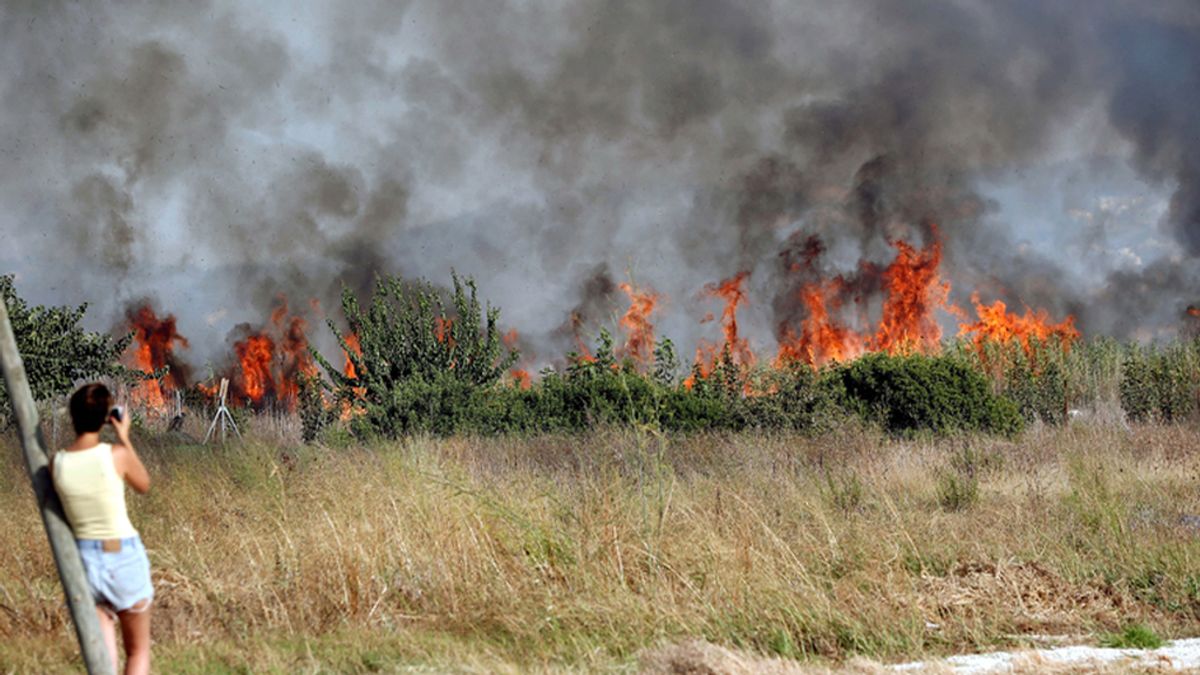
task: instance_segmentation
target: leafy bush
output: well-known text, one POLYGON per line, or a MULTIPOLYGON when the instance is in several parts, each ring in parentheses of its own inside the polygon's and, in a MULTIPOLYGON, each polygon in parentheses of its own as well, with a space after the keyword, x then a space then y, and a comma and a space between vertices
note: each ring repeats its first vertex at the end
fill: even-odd
POLYGON ((962 359, 954 356, 892 355, 879 353, 868 355, 850 363, 836 367, 829 374, 835 379, 845 407, 890 432, 899 434, 925 430, 940 433, 963 431, 983 431, 1011 436, 1022 428, 1022 420, 1014 403, 1004 397, 995 395, 983 375, 962 359))
POLYGON ((950 467, 962 475, 973 476, 988 472, 995 472, 1003 468, 1005 460, 1004 455, 994 449, 986 451, 977 450, 970 445, 964 445, 961 449, 954 453, 950 459, 950 467))
POLYGON ((592 360, 575 360, 564 372, 544 371, 541 381, 528 390, 502 388, 483 391, 483 402, 470 403, 474 411, 457 417, 456 429, 480 432, 513 431, 582 431, 598 425, 633 425, 680 432, 707 430, 780 430, 816 432, 845 417, 847 409, 896 433, 924 429, 942 433, 965 429, 1013 434, 1022 422, 1011 403, 993 396, 981 376, 961 363, 926 357, 917 367, 905 357, 880 356, 819 373, 805 366, 785 369, 746 370, 735 367, 728 358, 721 358, 713 372, 687 386, 662 382, 660 363, 650 370, 656 375, 641 374, 631 363, 617 364, 612 355, 612 338, 602 332, 592 360), (888 366, 872 366, 884 362, 900 365, 894 373, 888 366))
POLYGON ((1119 404, 1119 389, 1124 351, 1121 344, 1111 338, 1101 337, 1090 341, 1078 343, 1072 346, 1064 361, 1064 375, 1067 398, 1071 408, 1087 408, 1097 410, 1112 404, 1119 404))
POLYGON ((978 500, 979 492, 979 481, 976 475, 957 470, 950 470, 939 473, 937 488, 937 497, 939 505, 947 512, 957 512, 966 510, 973 506, 978 500))
POLYGON ((343 290, 342 309, 351 333, 344 335, 331 320, 329 324, 353 368, 353 374, 345 373, 314 350, 313 355, 331 380, 335 400, 342 406, 361 407, 365 413, 354 417, 355 434, 391 437, 419 431, 449 433, 460 429, 464 415, 473 408, 472 401, 478 390, 495 386, 520 355, 515 350, 504 349, 498 328, 499 310, 490 306, 485 310, 480 306, 474 281, 454 276, 449 309, 441 293, 428 284, 410 284, 394 276, 379 276, 369 306, 364 310, 350 289, 343 290))
POLYGON ((991 381, 994 391, 1014 401, 1025 419, 1053 424, 1063 423, 1070 408, 1099 409, 1112 404, 1118 404, 1131 421, 1151 421, 1174 422, 1187 420, 1200 410, 1200 340, 1155 346, 1144 346, 1132 343, 1123 346, 1110 338, 1099 338, 1092 341, 1074 344, 1067 348, 1058 341, 1032 342, 1028 351, 1020 343, 988 344, 981 350, 969 343, 959 342, 949 347, 948 352, 963 356, 991 381))
POLYGON ((301 374, 299 382, 298 413, 301 421, 302 437, 306 443, 314 442, 334 419, 336 411, 326 405, 323 394, 324 388, 318 375, 301 374))
POLYGON ((823 492, 832 506, 846 514, 860 509, 865 502, 866 488, 858 474, 852 471, 828 471, 824 471, 824 481, 823 492))
POLYGON ((487 433, 502 432, 579 432, 599 426, 629 425, 683 431, 729 428, 733 423, 727 403, 716 395, 698 395, 673 382, 674 376, 669 374, 673 350, 659 350, 651 374, 641 373, 632 362, 619 363, 615 360, 612 337, 602 330, 591 358, 569 355, 570 364, 564 371, 546 370, 538 383, 527 390, 501 387, 479 392, 479 401, 473 404, 473 412, 462 418, 459 430, 487 433))
POLYGON ((1012 401, 1026 421, 1060 425, 1066 420, 1072 391, 1094 390, 1090 383, 1085 383, 1086 368, 1079 368, 1086 362, 1074 355, 1080 353, 1057 339, 1042 342, 1033 338, 1027 346, 1018 341, 984 343, 982 348, 969 341, 956 341, 947 350, 947 354, 957 356, 985 375, 991 383, 994 392, 1012 401), (1068 372, 1075 377, 1074 383, 1069 379, 1068 372))
MULTIPOLYGON (((818 432, 854 415, 893 434, 977 432, 1013 435, 1028 421, 1062 424, 1072 406, 1098 407, 1119 401, 1132 420, 1182 421, 1197 412, 1200 387, 1200 342, 1163 348, 1124 347, 1109 339, 1067 346, 1058 340, 977 344, 964 340, 949 343, 940 355, 872 355, 816 371, 804 365, 748 368, 736 363, 727 350, 708 373, 695 364, 687 381, 679 382, 680 363, 671 340, 661 340, 650 365, 617 359, 612 336, 602 330, 592 355, 568 354, 566 367, 547 369, 527 390, 502 383, 518 354, 504 347, 498 330, 499 310, 480 307, 474 282, 453 277, 453 291, 442 293, 430 286, 382 276, 365 308, 349 290, 343 293, 342 306, 350 331, 344 334, 330 323, 350 365, 346 373, 314 354, 325 370, 337 413, 353 410, 351 429, 359 436, 412 434, 581 432, 598 426, 631 425, 673 432, 756 429, 818 432)), ((316 438, 335 417, 318 392, 301 404, 306 439, 316 438)))
POLYGON ((352 367, 343 372, 318 354, 313 354, 328 375, 335 405, 322 407, 306 385, 300 401, 305 440, 318 438, 334 412, 354 408, 362 412, 352 417, 351 428, 357 436, 395 436, 414 433, 457 434, 580 432, 600 426, 637 426, 669 431, 764 429, 809 430, 836 414, 836 404, 822 380, 809 369, 745 372, 726 355, 714 372, 689 387, 677 381, 678 359, 670 340, 663 340, 655 351, 654 363, 644 369, 630 361, 617 362, 612 335, 602 330, 591 356, 569 355, 566 369, 542 371, 539 381, 527 389, 503 385, 500 377, 516 358, 515 352, 502 353, 496 328, 498 312, 489 309, 483 324, 473 284, 455 279, 452 314, 444 309, 436 292, 427 286, 403 286, 395 279, 381 279, 369 310, 361 310, 355 297, 345 293, 342 304, 352 333, 343 335, 332 325, 352 367))
MULTIPOLYGON (((0 276, 0 295, 5 303, 34 398, 39 401, 68 393, 79 380, 107 377, 138 379, 143 377, 119 365, 118 359, 132 339, 132 334, 117 339, 105 334, 86 331, 79 325, 87 309, 86 303, 75 308, 61 307, 30 306, 16 294, 12 276, 0 276)), ((12 415, 4 381, 0 377, 0 427, 5 425, 12 415)))
POLYGON ((1183 421, 1194 415, 1200 405, 1200 339, 1192 342, 1159 347, 1142 347, 1135 344, 1127 349, 1122 362, 1122 375, 1120 383, 1120 398, 1122 407, 1131 421, 1183 421))
POLYGON ((1142 624, 1132 624, 1125 627, 1121 633, 1110 634, 1102 637, 1100 643, 1102 647, 1126 649, 1156 649, 1165 645, 1165 641, 1152 629, 1142 624))
POLYGON ((1065 422, 1069 406, 1066 394, 1066 385, 1061 362, 1057 360, 1018 360, 1008 372, 1001 392, 1015 403, 1022 416, 1029 421, 1041 421, 1047 424, 1060 424, 1065 422))

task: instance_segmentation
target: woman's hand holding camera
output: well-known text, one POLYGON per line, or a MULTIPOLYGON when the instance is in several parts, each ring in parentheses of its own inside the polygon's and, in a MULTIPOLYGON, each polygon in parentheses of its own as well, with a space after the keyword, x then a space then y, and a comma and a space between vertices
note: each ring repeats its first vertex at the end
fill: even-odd
POLYGON ((131 447, 129 440, 129 433, 131 422, 130 417, 122 407, 118 406, 110 413, 109 420, 112 424, 119 440, 126 446, 131 447))

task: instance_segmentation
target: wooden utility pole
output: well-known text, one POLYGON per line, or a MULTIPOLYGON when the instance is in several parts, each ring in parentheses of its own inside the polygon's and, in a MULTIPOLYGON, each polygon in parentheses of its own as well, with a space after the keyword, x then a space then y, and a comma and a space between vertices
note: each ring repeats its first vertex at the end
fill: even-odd
POLYGON ((70 610, 86 668, 90 674, 114 675, 102 634, 93 599, 74 537, 51 481, 47 456, 38 422, 38 415, 4 301, 0 297, 0 361, 10 403, 16 419, 29 476, 70 610))

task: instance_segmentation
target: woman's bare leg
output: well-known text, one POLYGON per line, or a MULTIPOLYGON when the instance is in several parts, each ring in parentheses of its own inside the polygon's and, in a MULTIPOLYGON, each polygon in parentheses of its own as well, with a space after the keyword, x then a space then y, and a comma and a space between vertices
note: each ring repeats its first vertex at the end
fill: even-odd
POLYGON ((107 609, 97 606, 96 610, 106 648, 112 664, 113 672, 117 672, 118 662, 118 656, 115 633, 115 627, 113 618, 111 614, 107 609))
POLYGON ((126 655, 125 675, 147 675, 150 671, 150 607, 148 603, 139 609, 136 604, 134 608, 118 613, 126 655))

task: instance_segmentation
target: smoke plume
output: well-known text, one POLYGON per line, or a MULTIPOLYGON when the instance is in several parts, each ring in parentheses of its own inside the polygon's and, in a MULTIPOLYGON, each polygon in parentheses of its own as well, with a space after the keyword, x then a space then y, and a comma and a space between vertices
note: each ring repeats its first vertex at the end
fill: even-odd
POLYGON ((875 312, 878 289, 864 269, 886 265, 899 238, 924 246, 938 233, 945 251, 943 274, 960 304, 971 294, 1073 314, 1085 335, 1152 338, 1183 331, 1185 307, 1200 300, 1200 10, 1194 0, 938 1, 757 2, 670 0, 660 2, 472 3, 459 0, 335 3, 74 3, 19 0, 0 6, 0 192, 1 272, 16 272, 20 292, 35 302, 92 302, 105 328, 147 296, 175 315, 199 362, 228 348, 235 324, 261 325, 282 292, 299 308, 312 298, 329 314, 344 286, 363 293, 379 272, 446 283, 451 269, 471 276, 538 353, 561 354, 624 311, 617 284, 632 274, 662 294, 658 331, 688 349, 720 328, 700 320, 713 309, 702 288, 746 271, 748 299, 738 315, 744 336, 765 349, 805 313, 795 290, 812 276, 846 275, 846 297, 875 312), (1069 256, 1061 248, 1107 200, 1137 200, 1160 207, 1108 212, 1104 233, 1069 256), (1069 181, 1078 204, 1026 199, 1045 181, 1069 181))

